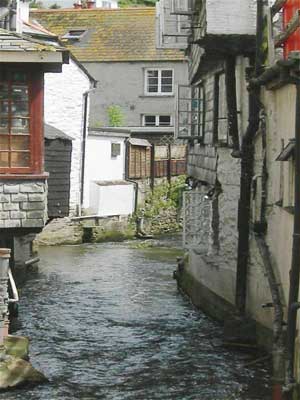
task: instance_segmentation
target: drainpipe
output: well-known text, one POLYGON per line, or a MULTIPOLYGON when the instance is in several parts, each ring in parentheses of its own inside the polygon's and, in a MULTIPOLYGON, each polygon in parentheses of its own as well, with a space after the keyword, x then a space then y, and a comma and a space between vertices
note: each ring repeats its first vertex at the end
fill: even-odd
MULTIPOLYGON (((290 273, 290 285, 288 309, 287 345, 287 388, 291 389, 296 380, 294 374, 295 343, 297 328, 297 312, 300 307, 296 307, 299 297, 300 258, 300 115, 299 111, 300 107, 300 86, 299 82, 296 86, 296 106, 295 141, 295 148, 294 152, 295 156, 295 178, 294 219, 293 238, 292 257, 290 273)), ((292 398, 292 389, 290 391, 290 398, 292 398)))
MULTIPOLYGON (((249 250, 250 218, 251 196, 251 188, 253 173, 254 156, 253 139, 259 127, 259 111, 260 107, 259 100, 259 90, 255 89, 250 91, 249 100, 249 123, 245 134, 242 140, 241 151, 241 169, 240 192, 240 197, 238 211, 238 231, 239 235, 238 240, 237 270, 236 277, 236 297, 235 302, 236 308, 240 316, 244 316, 246 309, 247 285, 249 250)), ((260 69, 262 59, 261 50, 261 46, 263 34, 263 0, 257 0, 257 33, 256 46, 255 69, 254 74, 256 78, 260 69)))
POLYGON ((8 318, 8 283, 9 263, 11 250, 6 248, 0 248, 0 300, 1 298, 0 307, 0 351, 3 350, 4 344, 4 339, 8 334, 8 329, 9 325, 8 318))
POLYGON ((83 125, 82 142, 81 163, 80 189, 80 201, 78 213, 80 217, 82 214, 82 209, 84 197, 84 193, 85 173, 85 167, 86 145, 87 130, 88 120, 88 102, 89 94, 94 91, 95 87, 94 87, 84 93, 83 96, 83 125))

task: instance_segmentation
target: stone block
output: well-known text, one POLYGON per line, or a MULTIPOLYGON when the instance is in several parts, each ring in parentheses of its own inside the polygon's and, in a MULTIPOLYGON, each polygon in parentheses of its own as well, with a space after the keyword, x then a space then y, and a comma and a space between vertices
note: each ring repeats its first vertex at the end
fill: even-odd
POLYGON ((20 192, 23 193, 44 193, 45 189, 45 185, 41 183, 28 183, 26 184, 21 184, 20 187, 20 192))
POLYGON ((3 221, 6 223, 4 224, 6 228, 17 228, 21 227, 21 221, 18 219, 12 220, 14 219, 10 219, 3 221))
POLYGON ((4 184, 4 193, 8 193, 10 194, 15 193, 13 194, 18 193, 19 193, 20 187, 20 185, 16 184, 4 184))
POLYGON ((0 195, 0 203, 6 203, 10 202, 10 197, 9 195, 1 194, 0 195))
POLYGON ((31 194, 28 194, 28 200, 31 202, 41 202, 45 201, 45 194, 40 194, 35 193, 31 194))
POLYGON ((4 184, 0 184, 0 193, 3 193, 4 188, 4 184))
POLYGON ((21 202, 26 201, 28 200, 28 196, 29 195, 20 193, 18 194, 12 194, 11 197, 12 202, 21 202))
POLYGON ((22 220, 22 227, 27 228, 31 228, 38 227, 43 228, 44 226, 44 220, 42 219, 24 219, 26 220, 22 220))
POLYGON ((26 217, 26 212, 18 211, 10 211, 10 218, 15 219, 25 219, 26 217))
POLYGON ((3 206, 3 210, 6 211, 18 211, 20 209, 19 204, 20 203, 4 203, 3 206))
POLYGON ((28 212, 24 214, 26 215, 28 219, 41 219, 39 218, 43 219, 45 216, 45 215, 44 211, 28 211, 28 212))
POLYGON ((9 217, 9 213, 8 211, 6 212, 2 212, 1 210, 0 215, 0 219, 3 220, 9 219, 10 215, 9 217))
POLYGON ((21 205, 21 209, 24 210, 44 210, 45 208, 45 203, 43 202, 22 202, 21 205))

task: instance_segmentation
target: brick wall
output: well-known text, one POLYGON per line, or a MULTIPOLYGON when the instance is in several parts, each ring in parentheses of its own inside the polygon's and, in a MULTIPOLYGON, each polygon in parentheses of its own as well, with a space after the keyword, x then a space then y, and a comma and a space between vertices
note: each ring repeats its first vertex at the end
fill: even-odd
POLYGON ((43 228, 47 217, 47 183, 44 181, 15 181, 13 182, 0 182, 0 228, 43 228))

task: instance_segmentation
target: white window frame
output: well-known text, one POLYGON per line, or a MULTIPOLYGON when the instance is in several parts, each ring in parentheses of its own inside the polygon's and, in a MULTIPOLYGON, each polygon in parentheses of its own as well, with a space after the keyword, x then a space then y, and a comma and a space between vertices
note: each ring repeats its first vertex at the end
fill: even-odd
POLYGON ((174 96, 174 69, 172 68, 146 68, 144 72, 144 91, 146 96, 174 96), (161 80, 162 71, 172 71, 172 91, 170 92, 162 92, 161 87, 162 89, 162 78, 161 80), (148 92, 148 72, 151 71, 158 71, 158 92, 148 92))
POLYGON ((168 127, 173 126, 172 123, 172 115, 170 114, 143 114, 142 117, 142 126, 147 127, 168 127), (160 117, 170 117, 170 125, 160 125, 159 123, 160 117), (155 125, 151 126, 150 125, 146 125, 145 117, 146 117, 149 116, 155 117, 155 125))

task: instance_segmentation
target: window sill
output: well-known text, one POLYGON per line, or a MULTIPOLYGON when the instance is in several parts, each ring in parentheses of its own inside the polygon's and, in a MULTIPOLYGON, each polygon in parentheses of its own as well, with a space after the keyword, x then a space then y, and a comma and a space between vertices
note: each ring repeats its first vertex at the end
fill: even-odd
POLYGON ((49 175, 49 173, 35 174, 8 174, 10 173, 4 174, 0 173, 0 182, 6 180, 4 181, 11 180, 44 180, 48 179, 49 175))
POLYGON ((145 94, 143 95, 139 95, 139 98, 174 98, 175 95, 173 94, 169 94, 165 95, 161 94, 145 94))

